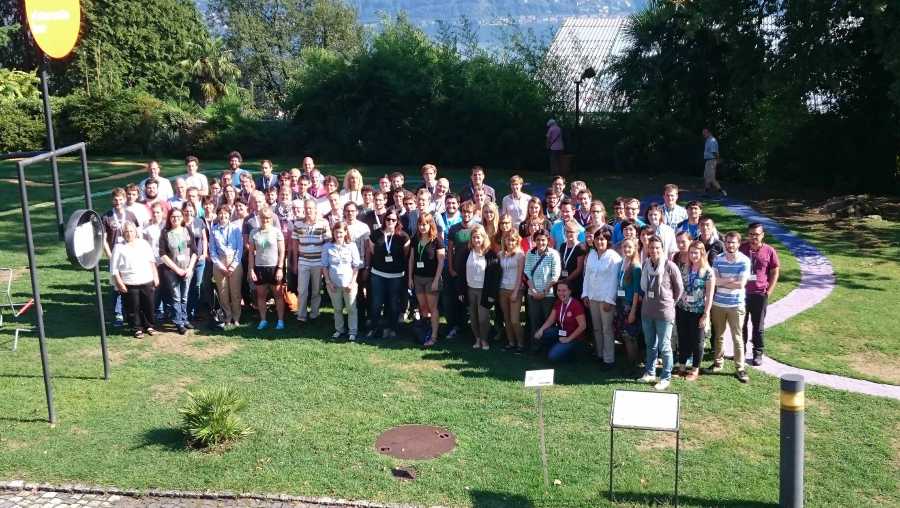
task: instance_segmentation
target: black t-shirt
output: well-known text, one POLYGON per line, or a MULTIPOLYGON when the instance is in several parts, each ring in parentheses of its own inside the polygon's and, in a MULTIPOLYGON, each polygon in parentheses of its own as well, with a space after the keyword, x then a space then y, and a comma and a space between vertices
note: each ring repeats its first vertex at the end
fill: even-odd
MULTIPOLYGON (((561 270, 570 274, 576 271, 578 259, 587 255, 587 249, 585 245, 581 243, 577 243, 571 250, 566 244, 559 246, 557 250, 560 254, 561 270)), ((566 277, 561 275, 561 279, 566 277)))
POLYGON ((442 250, 443 246, 438 239, 431 240, 424 247, 415 239, 411 249, 414 263, 414 275, 433 278, 437 272, 437 256, 438 250, 442 250), (422 261, 423 265, 420 269, 417 263, 422 261))
POLYGON ((465 267, 469 252, 469 241, 471 237, 471 227, 464 226, 461 222, 451 227, 448 234, 448 244, 452 244, 453 248, 453 267, 457 274, 465 277, 465 267))
POLYGON ((386 236, 382 228, 371 233, 370 240, 373 244, 373 253, 371 261, 371 265, 373 269, 384 273, 395 274, 401 274, 405 273, 407 266, 407 260, 403 248, 410 240, 409 236, 402 231, 386 236), (388 252, 387 243, 390 238, 390 249, 388 252), (390 257, 391 261, 386 260, 390 257))
POLYGON ((101 222, 104 227, 107 243, 111 252, 117 243, 124 243, 123 232, 123 227, 126 222, 131 222, 134 226, 138 227, 138 222, 135 216, 132 212, 123 209, 122 213, 118 216, 114 210, 108 210, 101 218, 101 222))
POLYGON ((718 239, 708 242, 703 242, 705 247, 707 251, 708 259, 709 264, 712 265, 716 257, 724 251, 724 244, 721 240, 718 239))
POLYGON ((385 213, 377 214, 376 215, 375 210, 371 210, 362 215, 360 220, 369 226, 371 232, 373 233, 378 230, 382 230, 385 215, 387 210, 385 207, 385 213))

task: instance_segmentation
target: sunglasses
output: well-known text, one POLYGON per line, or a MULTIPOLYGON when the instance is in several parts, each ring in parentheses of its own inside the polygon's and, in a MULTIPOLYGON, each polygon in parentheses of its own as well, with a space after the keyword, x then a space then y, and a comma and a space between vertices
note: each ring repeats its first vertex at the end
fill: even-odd
POLYGON ((386 217, 385 220, 385 222, 396 222, 397 220, 397 218, 393 217, 386 217))

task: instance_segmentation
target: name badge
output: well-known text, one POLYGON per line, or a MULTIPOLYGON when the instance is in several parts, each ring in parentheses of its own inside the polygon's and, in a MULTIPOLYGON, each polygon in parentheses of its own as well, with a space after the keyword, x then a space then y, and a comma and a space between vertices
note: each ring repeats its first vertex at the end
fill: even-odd
POLYGON ((655 298, 655 292, 651 291, 648 291, 647 293, 647 297, 653 299, 651 298, 655 298))
POLYGON ((424 267, 424 262, 420 261, 419 261, 417 262, 416 263, 416 268, 423 269, 424 267))
POLYGON ((390 263, 394 262, 393 261, 393 257, 389 255, 386 255, 384 259, 385 259, 385 262, 390 263))
POLYGON ((696 299, 694 296, 689 295, 685 297, 686 301, 686 303, 694 303, 696 299))
POLYGON ((561 337, 567 337, 567 331, 563 329, 559 329, 558 331, 558 335, 561 337))
POLYGON ((753 275, 750 275, 748 280, 752 282, 753 282, 757 281, 757 277, 756 274, 751 274, 753 275))
POLYGON ((619 289, 617 292, 617 296, 620 297, 625 297, 626 295, 626 293, 624 289, 619 289))
POLYGON ((562 270, 560 274, 560 277, 568 277, 569 274, 567 270, 562 270))
POLYGON ((177 256, 177 261, 180 263, 185 263, 189 261, 189 257, 186 253, 182 253, 177 256))

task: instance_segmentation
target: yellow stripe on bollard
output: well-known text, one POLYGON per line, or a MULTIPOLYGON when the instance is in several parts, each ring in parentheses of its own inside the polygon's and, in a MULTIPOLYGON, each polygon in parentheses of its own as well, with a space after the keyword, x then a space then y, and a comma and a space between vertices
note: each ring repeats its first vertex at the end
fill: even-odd
POLYGON ((782 391, 780 395, 780 401, 781 409, 797 412, 805 409, 805 391, 793 392, 788 392, 782 391))

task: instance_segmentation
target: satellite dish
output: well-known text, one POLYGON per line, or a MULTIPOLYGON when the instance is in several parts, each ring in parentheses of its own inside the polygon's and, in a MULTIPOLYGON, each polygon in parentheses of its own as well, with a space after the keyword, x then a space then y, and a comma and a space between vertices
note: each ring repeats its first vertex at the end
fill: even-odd
POLYGON ((103 252, 104 230, 100 217, 95 211, 87 209, 78 209, 70 217, 65 228, 65 240, 67 256, 74 266, 87 270, 92 270, 97 266, 103 252))

